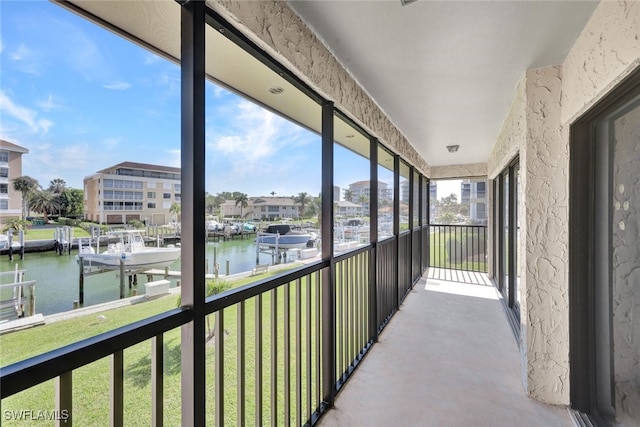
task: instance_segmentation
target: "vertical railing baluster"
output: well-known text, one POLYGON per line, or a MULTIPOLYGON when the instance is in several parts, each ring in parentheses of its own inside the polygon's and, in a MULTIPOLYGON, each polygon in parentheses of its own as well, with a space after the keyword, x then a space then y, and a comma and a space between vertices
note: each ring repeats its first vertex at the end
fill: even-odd
POLYGON ((348 291, 349 290, 348 269, 347 261, 343 260, 341 263, 342 269, 342 302, 341 306, 342 322, 342 334, 343 338, 342 342, 343 356, 343 364, 342 364, 339 378, 344 379, 344 375, 348 368, 349 362, 349 340, 348 317, 349 298, 348 291))
POLYGON ((259 426, 263 424, 262 415, 263 406, 262 389, 263 385, 262 360, 262 294, 260 294, 255 297, 255 384, 255 403, 256 407, 255 412, 255 425, 259 426))
POLYGON ((152 427, 161 427, 163 424, 163 394, 164 381, 163 370, 164 361, 163 340, 163 334, 160 334, 152 338, 151 361, 151 382, 152 404, 152 427))
POLYGON ((111 405, 111 426, 116 427, 123 426, 124 422, 123 417, 124 410, 123 403, 123 387, 124 383, 123 378, 124 373, 123 364, 123 351, 121 350, 111 354, 111 399, 110 397, 111 405))
POLYGON ((215 311, 214 317, 215 321, 214 331, 215 337, 214 367, 215 377, 215 425, 221 427, 224 425, 224 346, 224 310, 215 311))
POLYGON ((236 397, 237 413, 237 426, 244 426, 246 421, 245 415, 246 411, 245 406, 245 394, 246 390, 245 369, 246 362, 245 351, 245 300, 243 300, 238 303, 236 312, 237 318, 237 326, 236 330, 237 336, 237 393, 236 397))
POLYGON ((284 417, 283 424, 287 426, 291 424, 291 412, 290 408, 291 392, 291 383, 290 379, 291 369, 291 350, 290 341, 291 337, 290 330, 290 283, 286 283, 284 286, 284 306, 283 310, 284 316, 284 417))
POLYGON ((270 295, 271 293, 271 382, 270 386, 271 398, 271 423, 272 427, 278 426, 277 425, 278 389, 278 380, 277 382, 278 372, 277 345, 278 340, 277 329, 277 288, 271 290, 270 295))
POLYGON ((302 358, 301 349, 302 345, 301 326, 302 321, 301 306, 302 290, 301 279, 296 279, 296 289, 295 302, 296 306, 295 310, 296 316, 295 322, 296 328, 295 332, 296 352, 296 426, 302 426, 302 358))
POLYGON ((354 331, 353 327, 354 305, 354 295, 353 288, 354 286, 353 269, 354 258, 352 257, 345 261, 347 270, 346 269, 347 298, 348 304, 345 308, 347 329, 346 330, 347 344, 346 373, 349 373, 353 364, 354 356, 353 358, 354 350, 354 331))
POLYGON ((316 343, 316 380, 316 398, 315 407, 319 409, 322 397, 321 390, 321 381, 322 377, 321 368, 321 357, 322 353, 321 342, 321 285, 321 276, 319 271, 314 273, 316 278, 315 282, 316 296, 315 302, 316 308, 316 319, 315 323, 316 343))
POLYGON ((73 426, 73 401, 72 397, 73 391, 73 371, 68 371, 56 378, 56 382, 55 386, 56 390, 56 412, 61 415, 56 422, 56 427, 65 426, 73 426))
POLYGON ((306 377, 307 399, 307 422, 309 422, 310 424, 312 408, 312 396, 311 392, 312 388, 312 372, 311 365, 312 361, 311 354, 312 350, 311 333, 312 320, 311 309, 311 281, 309 275, 306 278, 306 342, 306 367, 307 373, 306 377))

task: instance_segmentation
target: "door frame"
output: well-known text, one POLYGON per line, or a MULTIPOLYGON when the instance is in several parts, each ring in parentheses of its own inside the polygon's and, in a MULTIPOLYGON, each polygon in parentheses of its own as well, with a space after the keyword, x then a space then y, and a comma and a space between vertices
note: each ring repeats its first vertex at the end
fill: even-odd
POLYGON ((569 145, 569 288, 570 401, 571 408, 598 418, 596 402, 595 319, 595 257, 594 242, 595 238, 596 138, 596 123, 640 94, 640 68, 638 68, 579 118, 570 126, 569 145))

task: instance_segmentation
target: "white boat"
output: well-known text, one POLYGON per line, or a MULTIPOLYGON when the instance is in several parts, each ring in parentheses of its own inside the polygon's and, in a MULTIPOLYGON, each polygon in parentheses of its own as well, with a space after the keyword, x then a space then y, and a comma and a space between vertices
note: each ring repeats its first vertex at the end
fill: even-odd
POLYGON ((115 242, 109 243, 106 250, 100 253, 96 253, 95 249, 89 246, 81 247, 80 254, 77 256, 78 262, 81 258, 85 267, 95 267, 111 269, 118 269, 122 260, 126 269, 164 268, 170 265, 180 257, 180 248, 170 245, 167 247, 149 247, 145 246, 144 239, 140 230, 122 230, 108 233, 109 240, 119 239, 115 242))
POLYGON ((288 224, 270 225, 265 232, 259 232, 256 238, 256 243, 273 248, 290 249, 307 247, 308 243, 313 241, 315 236, 311 233, 293 232, 288 224))

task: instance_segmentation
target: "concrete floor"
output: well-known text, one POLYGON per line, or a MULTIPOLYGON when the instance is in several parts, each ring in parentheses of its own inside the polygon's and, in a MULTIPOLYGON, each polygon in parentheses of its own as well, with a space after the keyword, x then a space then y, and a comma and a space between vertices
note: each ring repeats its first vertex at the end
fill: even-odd
POLYGON ((358 368, 338 395, 334 407, 322 419, 320 426, 390 426, 394 427, 415 426, 534 426, 549 427, 574 425, 566 408, 549 406, 526 397, 522 386, 519 351, 496 291, 489 283, 485 275, 473 274, 451 278, 451 272, 433 269, 419 281, 358 368), (451 279, 461 280, 468 283, 451 282, 451 279))

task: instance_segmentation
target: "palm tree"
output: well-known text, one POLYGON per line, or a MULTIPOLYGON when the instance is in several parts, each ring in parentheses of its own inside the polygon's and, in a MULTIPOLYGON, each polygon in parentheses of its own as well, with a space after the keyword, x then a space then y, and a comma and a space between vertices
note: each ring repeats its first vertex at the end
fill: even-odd
POLYGON ((56 194, 59 194, 63 192, 66 188, 66 183, 63 179, 57 178, 55 179, 50 181, 49 190, 56 194))
POLYGON ((353 194, 352 190, 348 189, 345 189, 344 192, 344 199, 347 201, 351 202, 353 198, 353 194))
POLYGON ((178 223, 180 221, 181 205, 180 203, 174 202, 170 207, 169 212, 176 215, 176 219, 178 223))
POLYGON ((48 221, 48 213, 51 213, 60 207, 59 206, 58 199, 53 192, 46 190, 42 190, 33 192, 30 197, 29 204, 30 208, 36 212, 41 213, 46 224, 48 221))
POLYGON ((34 178, 27 176, 22 176, 14 179, 13 182, 13 186, 14 190, 20 192, 22 195, 22 219, 26 218, 29 207, 29 195, 35 190, 39 187, 38 181, 34 178))
POLYGON ((50 181, 49 189, 48 190, 56 194, 59 201, 59 206, 58 215, 61 216, 62 202, 62 194, 66 188, 66 183, 63 179, 57 178, 50 181))
POLYGON ((235 204, 236 208, 239 204, 241 209, 240 216, 242 219, 243 215, 243 208, 249 207, 248 206, 248 195, 243 193, 238 193, 236 196, 235 200, 235 204))
POLYGON ((359 200, 362 206, 362 209, 363 215, 367 214, 366 209, 365 207, 369 200, 368 196, 364 194, 362 194, 359 196, 359 200))
POLYGON ((304 215, 306 206, 309 202, 309 194, 305 192, 302 192, 293 198, 295 204, 301 205, 300 206, 299 212, 301 219, 304 215))

